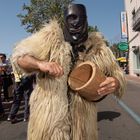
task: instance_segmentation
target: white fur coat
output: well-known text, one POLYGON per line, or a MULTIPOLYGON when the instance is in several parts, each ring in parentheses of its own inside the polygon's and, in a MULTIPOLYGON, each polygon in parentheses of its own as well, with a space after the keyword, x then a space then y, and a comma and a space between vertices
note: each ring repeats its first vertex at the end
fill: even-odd
MULTIPOLYGON (((64 69, 64 74, 62 77, 58 78, 51 77, 47 75, 43 76, 42 72, 36 72, 37 76, 37 84, 31 96, 30 101, 30 117, 28 127, 28 140, 98 140, 97 129, 97 115, 96 106, 94 102, 89 102, 82 98, 78 94, 74 94, 67 86, 68 75, 70 71, 71 65, 71 45, 64 41, 63 33, 59 25, 56 21, 52 21, 51 23, 46 25, 38 32, 25 39, 18 43, 14 50, 12 57, 13 62, 18 66, 17 61, 18 57, 22 56, 26 54, 33 56, 36 58, 41 60, 54 61, 58 62, 64 69)), ((120 82, 120 87, 116 93, 113 93, 120 98, 124 92, 124 88, 125 82, 123 74, 116 62, 115 58, 109 48, 107 48, 102 37, 99 33, 91 33, 88 39, 85 43, 86 49, 91 48, 91 50, 82 57, 83 61, 89 60, 95 62, 103 72, 108 76, 115 76, 120 82)), ((20 68, 24 73, 28 74, 25 70, 20 68)))

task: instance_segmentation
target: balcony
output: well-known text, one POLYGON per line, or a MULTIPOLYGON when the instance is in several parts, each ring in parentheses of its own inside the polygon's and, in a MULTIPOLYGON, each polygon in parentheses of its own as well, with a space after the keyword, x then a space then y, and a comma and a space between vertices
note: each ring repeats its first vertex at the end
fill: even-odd
POLYGON ((140 6, 133 16, 133 24, 132 22, 133 26, 132 24, 133 27, 132 27, 134 31, 140 31, 140 6))

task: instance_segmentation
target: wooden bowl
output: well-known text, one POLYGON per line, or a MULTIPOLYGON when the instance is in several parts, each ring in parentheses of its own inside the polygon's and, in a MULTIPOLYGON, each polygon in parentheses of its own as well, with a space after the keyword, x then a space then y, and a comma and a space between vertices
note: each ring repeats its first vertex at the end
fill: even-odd
POLYGON ((89 61, 85 61, 87 62, 84 62, 80 64, 76 67, 73 70, 70 74, 69 78, 68 79, 68 83, 71 89, 78 92, 80 96, 81 96, 89 101, 92 101, 97 100, 101 98, 102 97, 98 95, 97 91, 99 88, 100 83, 104 81, 106 78, 105 76, 100 70, 97 66, 97 65, 89 61))

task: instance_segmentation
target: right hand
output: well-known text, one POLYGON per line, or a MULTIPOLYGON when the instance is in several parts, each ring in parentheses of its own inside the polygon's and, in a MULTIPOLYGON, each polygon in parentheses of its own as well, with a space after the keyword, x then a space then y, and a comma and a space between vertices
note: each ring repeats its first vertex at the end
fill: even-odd
POLYGON ((37 63, 38 65, 39 70, 43 72, 45 72, 52 76, 58 77, 63 75, 64 73, 63 69, 62 68, 58 63, 54 62, 41 61, 37 63))

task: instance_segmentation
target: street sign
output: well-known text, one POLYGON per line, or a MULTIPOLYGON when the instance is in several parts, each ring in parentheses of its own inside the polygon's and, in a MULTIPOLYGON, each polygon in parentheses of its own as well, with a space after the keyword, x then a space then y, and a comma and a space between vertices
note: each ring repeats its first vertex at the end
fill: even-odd
POLYGON ((124 51, 128 50, 128 43, 124 42, 120 42, 118 45, 119 50, 124 51))

